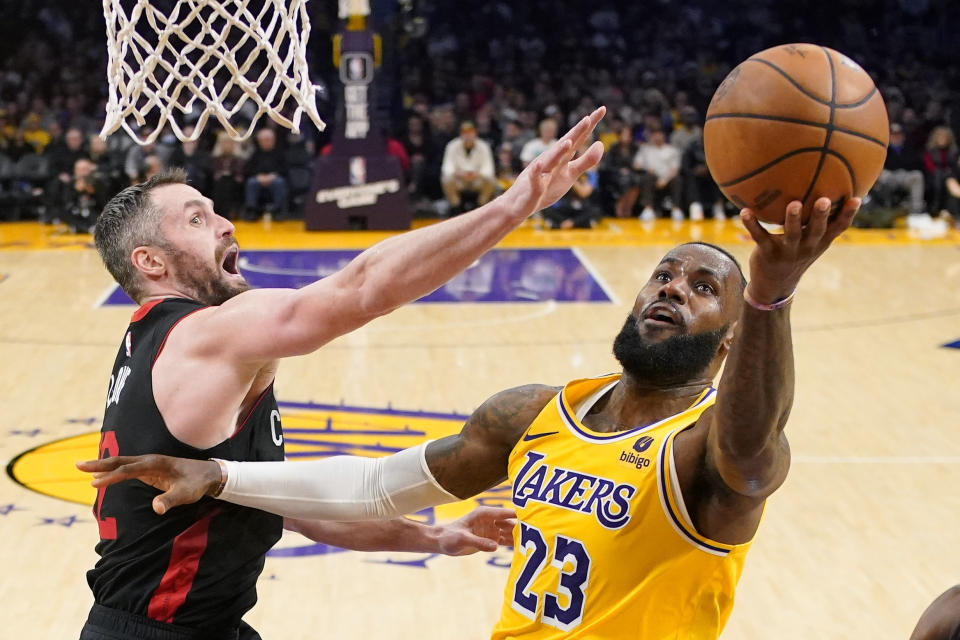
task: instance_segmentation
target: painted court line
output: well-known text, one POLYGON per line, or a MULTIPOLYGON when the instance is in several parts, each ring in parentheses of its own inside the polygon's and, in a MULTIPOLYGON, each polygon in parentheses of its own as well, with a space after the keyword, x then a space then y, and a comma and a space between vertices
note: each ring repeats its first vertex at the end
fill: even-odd
POLYGON ((94 309, 98 309, 106 305, 106 303, 109 298, 118 287, 115 283, 108 286, 104 292, 95 301, 93 307, 94 309))
POLYGON ((791 458, 793 462, 816 464, 880 464, 884 465, 897 464, 960 464, 960 456, 815 456, 795 455, 791 458))
POLYGON ((597 270, 587 258, 583 254, 580 247, 570 247, 570 250, 583 266, 605 294, 611 301, 614 305, 620 305, 620 301, 597 270))

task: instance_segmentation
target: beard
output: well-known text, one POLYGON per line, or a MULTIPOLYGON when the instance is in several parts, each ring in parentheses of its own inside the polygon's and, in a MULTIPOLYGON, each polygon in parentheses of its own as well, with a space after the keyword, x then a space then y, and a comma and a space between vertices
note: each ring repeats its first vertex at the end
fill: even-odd
POLYGON ((613 352, 626 373, 637 380, 656 386, 666 386, 680 384, 694 379, 705 372, 717 354, 719 347, 728 327, 702 333, 674 335, 660 341, 651 341, 640 335, 636 317, 630 315, 614 341, 613 352))
POLYGON ((224 254, 234 244, 230 241, 218 249, 214 266, 200 258, 170 246, 165 247, 173 270, 177 275, 177 279, 180 284, 192 298, 206 305, 219 306, 231 298, 251 288, 245 280, 237 281, 228 278, 220 267, 224 254))

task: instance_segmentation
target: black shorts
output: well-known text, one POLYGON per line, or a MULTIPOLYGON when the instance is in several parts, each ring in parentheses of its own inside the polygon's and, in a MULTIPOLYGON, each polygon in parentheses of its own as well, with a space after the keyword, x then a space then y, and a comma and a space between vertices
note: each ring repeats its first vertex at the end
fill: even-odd
POLYGON ((94 604, 78 640, 261 640, 260 636, 252 627, 241 621, 238 628, 226 630, 195 629, 164 623, 139 615, 94 604))

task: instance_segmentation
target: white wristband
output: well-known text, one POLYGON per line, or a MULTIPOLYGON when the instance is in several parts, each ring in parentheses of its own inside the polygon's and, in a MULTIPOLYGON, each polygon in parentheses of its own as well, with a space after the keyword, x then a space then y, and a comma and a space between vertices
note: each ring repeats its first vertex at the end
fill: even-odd
POLYGON ((430 472, 425 459, 425 452, 428 442, 384 458, 370 458, 343 456, 308 462, 247 462, 223 461, 227 469, 227 481, 218 499, 294 518, 350 521, 380 519, 388 519, 429 507, 459 500, 440 486, 430 472))

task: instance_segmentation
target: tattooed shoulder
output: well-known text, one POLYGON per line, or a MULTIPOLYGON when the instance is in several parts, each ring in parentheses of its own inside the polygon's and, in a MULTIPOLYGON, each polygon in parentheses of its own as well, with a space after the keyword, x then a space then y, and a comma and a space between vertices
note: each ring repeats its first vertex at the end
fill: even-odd
POLYGON ((535 384, 516 387, 497 393, 486 401, 471 415, 466 427, 484 431, 485 439, 492 440, 512 448, 520 438, 526 429, 552 398, 560 391, 559 387, 535 384))

